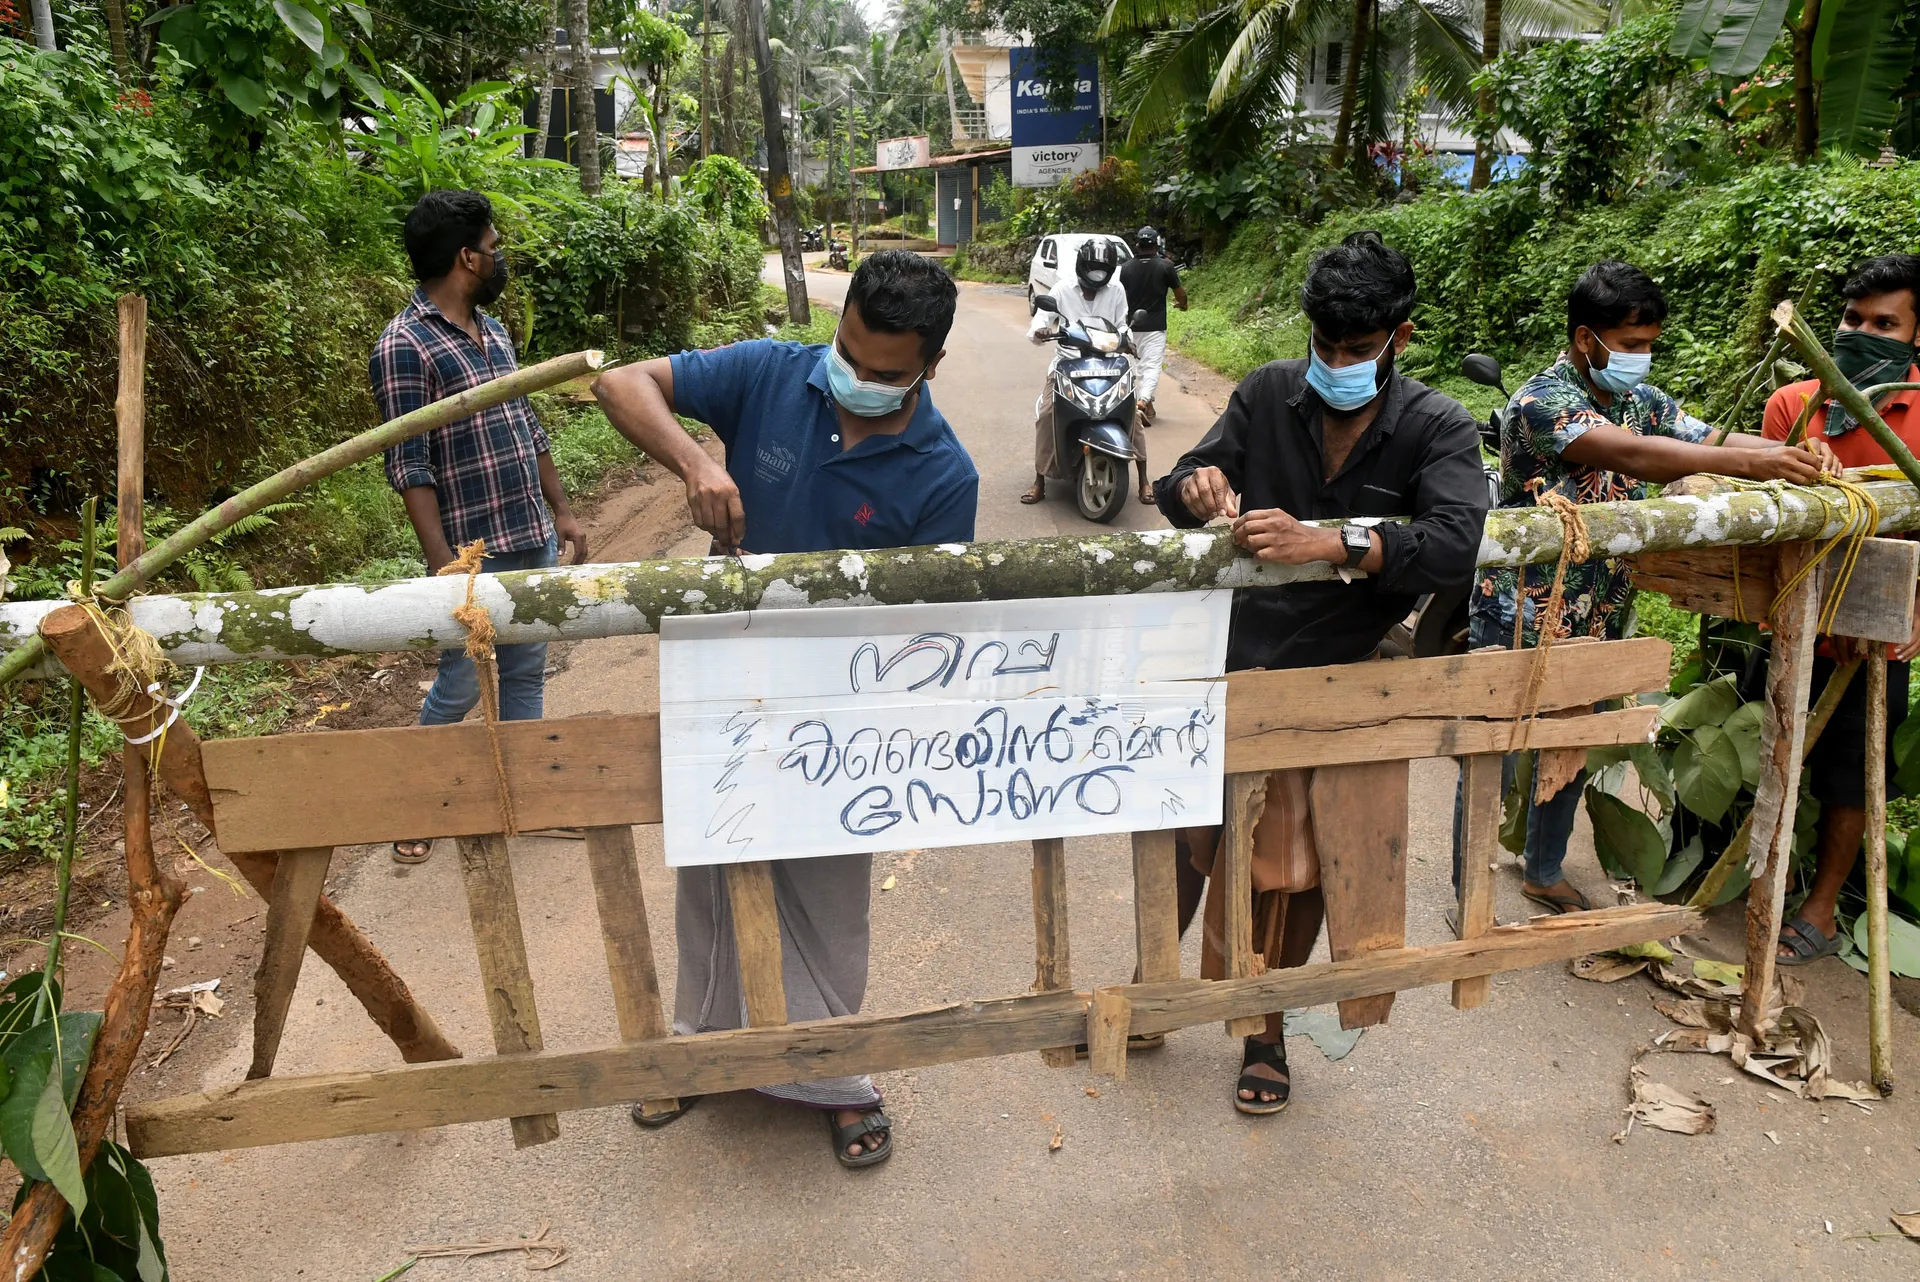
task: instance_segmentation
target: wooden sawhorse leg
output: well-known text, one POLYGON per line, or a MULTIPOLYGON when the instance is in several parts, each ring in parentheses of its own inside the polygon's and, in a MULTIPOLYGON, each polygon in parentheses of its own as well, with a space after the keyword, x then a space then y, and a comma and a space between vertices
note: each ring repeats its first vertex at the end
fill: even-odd
MULTIPOLYGON (((1494 867, 1497 856, 1500 819, 1502 756, 1498 754, 1478 754, 1462 759, 1463 834, 1458 893, 1459 939, 1466 940, 1478 937, 1492 928, 1494 920, 1494 867)), ((1458 1011, 1474 1008, 1486 1003, 1491 989, 1488 975, 1452 981, 1452 1004, 1458 1011)))
MULTIPOLYGON (((1071 974, 1064 839, 1049 838, 1033 840, 1032 884, 1036 946, 1036 968, 1035 991, 1054 991, 1070 988, 1071 974)), ((1074 1046, 1044 1048, 1041 1053, 1042 1061, 1050 1067, 1071 1067, 1077 1058, 1074 1046)))
MULTIPOLYGON (((617 825, 587 829, 585 843, 611 983, 618 1028, 623 1043, 664 1038, 668 1034, 631 826, 617 825)), ((671 1113, 679 1107, 678 1099, 666 1098, 641 1101, 642 1111, 650 1116, 671 1113)))
POLYGON ((784 986, 781 933, 770 864, 764 860, 726 865, 725 875, 749 1025, 755 1027, 775 1026, 788 1022, 784 986))
POLYGON ((268 899, 263 949, 254 982, 255 1002, 252 1060, 246 1076, 250 1080, 271 1076, 333 851, 331 846, 284 851, 279 854, 268 899))
MULTIPOLYGON (((1265 808, 1268 779, 1267 773, 1229 775, 1220 846, 1214 862, 1214 877, 1222 879, 1224 938, 1224 978, 1231 980, 1253 977, 1252 864, 1253 836, 1265 808)), ((1265 1014, 1226 1020, 1225 1025, 1229 1037, 1245 1037, 1263 1032, 1266 1026, 1265 1014)))
MULTIPOLYGON (((506 839, 498 833, 457 839, 477 952, 497 1053, 508 1055, 542 1049, 542 1040, 506 839)), ((557 1139, 560 1133, 556 1113, 512 1117, 510 1126, 517 1149, 557 1139)))

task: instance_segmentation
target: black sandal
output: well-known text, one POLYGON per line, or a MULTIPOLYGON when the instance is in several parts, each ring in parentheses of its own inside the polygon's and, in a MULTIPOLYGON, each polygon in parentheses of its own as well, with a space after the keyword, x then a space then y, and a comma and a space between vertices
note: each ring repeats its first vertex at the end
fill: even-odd
POLYGON ((863 1110, 856 1122, 843 1126, 836 1124, 834 1109, 823 1112, 834 1146, 834 1153, 841 1165, 850 1168, 860 1168, 879 1164, 890 1158, 892 1152, 891 1122, 879 1108, 863 1110), (882 1133, 886 1134, 876 1147, 869 1145, 866 1137, 882 1133), (855 1143, 861 1144, 863 1151, 857 1156, 848 1154, 847 1147, 855 1143))
POLYGON ((1251 1036, 1244 1039, 1242 1069, 1261 1064, 1289 1075, 1287 1081, 1241 1072, 1233 1097, 1234 1108, 1243 1113, 1258 1116, 1275 1114, 1287 1108, 1290 1097, 1290 1081, 1283 1038, 1267 1044, 1251 1036), (1264 1101, 1258 1098, 1262 1092, 1279 1096, 1276 1100, 1264 1101), (1238 1093, 1243 1090, 1254 1093, 1254 1099, 1242 1099, 1238 1093))
POLYGON ((666 1126, 682 1117, 704 1097, 699 1095, 679 1097, 677 1108, 666 1112, 649 1115, 643 1111, 643 1106, 638 1103, 631 1106, 630 1115, 634 1123, 648 1129, 658 1129, 666 1126))

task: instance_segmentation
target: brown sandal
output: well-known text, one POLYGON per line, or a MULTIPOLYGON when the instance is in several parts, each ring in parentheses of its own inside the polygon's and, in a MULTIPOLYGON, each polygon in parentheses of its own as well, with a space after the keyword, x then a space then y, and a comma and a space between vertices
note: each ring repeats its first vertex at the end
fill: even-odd
POLYGON ((425 863, 431 856, 433 845, 433 839, 396 840, 392 845, 392 861, 404 865, 417 865, 425 863), (411 854, 403 852, 402 847, 419 847, 418 852, 411 854))
POLYGON ((1031 505, 1042 502, 1045 497, 1045 488, 1044 481, 1037 481, 1035 485, 1020 496, 1019 500, 1022 504, 1031 505))

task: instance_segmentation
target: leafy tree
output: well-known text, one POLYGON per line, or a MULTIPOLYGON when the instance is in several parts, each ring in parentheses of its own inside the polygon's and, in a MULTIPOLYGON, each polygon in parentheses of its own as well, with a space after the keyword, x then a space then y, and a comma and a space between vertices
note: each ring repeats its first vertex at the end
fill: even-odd
POLYGON ((1674 55, 1704 62, 1710 72, 1736 81, 1754 75, 1783 36, 1791 42, 1796 154, 1809 160, 1817 148, 1833 148, 1857 154, 1876 154, 1903 113, 1904 90, 1913 79, 1920 54, 1920 0, 1685 0, 1678 14, 1668 50, 1674 55))
POLYGON ((690 49, 690 41, 682 25, 636 7, 626 14, 614 31, 625 66, 645 73, 647 84, 643 93, 640 85, 632 85, 637 99, 646 103, 651 141, 650 158, 653 163, 646 180, 649 187, 656 175, 664 193, 666 185, 672 109, 671 74, 690 49))
POLYGON ((552 0, 379 0, 369 41, 374 57, 383 65, 402 65, 413 71, 442 102, 453 100, 474 83, 497 80, 551 84, 544 56, 550 56, 553 29, 557 24, 552 0), (528 76, 529 52, 533 53, 533 76, 528 76))
POLYGON ((306 120, 338 121, 342 105, 341 90, 349 74, 349 48, 356 27, 361 36, 373 32, 372 14, 356 3, 333 6, 314 0, 199 0, 167 9, 157 31, 157 60, 159 72, 175 77, 183 92, 202 104, 202 123, 216 140, 242 140, 250 150, 257 149, 273 121, 287 113, 306 120))

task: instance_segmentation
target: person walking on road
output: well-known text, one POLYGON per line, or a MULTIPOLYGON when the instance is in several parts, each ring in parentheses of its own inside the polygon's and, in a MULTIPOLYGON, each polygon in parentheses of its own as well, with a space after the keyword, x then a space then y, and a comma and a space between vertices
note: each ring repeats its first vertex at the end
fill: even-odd
MULTIPOLYGON (((829 346, 758 340, 629 365, 600 377, 593 391, 616 430, 683 480, 693 519, 726 553, 874 549, 972 541, 979 481, 974 464, 929 395, 956 309, 957 287, 941 266, 909 251, 886 250, 864 258, 851 279, 838 331, 829 346), (676 412, 709 424, 725 446, 725 464, 716 463, 682 428, 676 412)), ((772 862, 789 1021, 845 1016, 861 1010, 869 972, 871 855, 855 854, 772 862)), ((744 1026, 745 1006, 722 867, 679 868, 676 889, 678 972, 674 1028, 682 1035, 744 1026)), ((848 1167, 869 1167, 892 1156, 891 1127, 871 1078, 860 1074, 761 1088, 766 1095, 824 1110, 838 1160, 848 1167)), ((650 1117, 635 1105, 633 1120, 650 1128, 671 1122, 695 1101, 683 1100, 678 1111, 650 1117)))
MULTIPOLYGON (((1221 517, 1232 518, 1234 541, 1262 561, 1293 565, 1328 563, 1343 571, 1339 578, 1236 592, 1227 653, 1227 670, 1296 668, 1367 660, 1422 595, 1469 583, 1489 502, 1474 420, 1459 403, 1397 372, 1394 361, 1410 340, 1417 281, 1405 257, 1365 230, 1318 254, 1309 267, 1300 301, 1312 327, 1308 358, 1268 363, 1240 382, 1218 422, 1156 485, 1157 505, 1175 528, 1195 528, 1221 517), (1338 527, 1307 523, 1343 519, 1338 527)), ((1266 809, 1253 834, 1254 946, 1273 969, 1302 966, 1313 951, 1324 915, 1315 827, 1314 770, 1293 768, 1269 775, 1266 809)), ((1203 878, 1207 886, 1202 977, 1224 978, 1224 891, 1215 864, 1219 828, 1184 829, 1175 842, 1183 930, 1200 904, 1203 878)), ((1270 1115, 1286 1107, 1291 1094, 1280 1013, 1274 1013, 1264 1032, 1247 1038, 1232 1102, 1241 1112, 1270 1115)))
MULTIPOLYGON (((1118 252, 1113 241, 1103 237, 1083 242, 1075 257, 1075 285, 1055 288, 1055 312, 1035 311, 1027 335, 1035 345, 1051 342, 1073 324, 1089 317, 1107 321, 1118 331, 1126 331, 1129 317, 1127 292, 1118 280, 1118 252)), ((1044 499, 1047 479, 1066 479, 1055 443, 1053 369, 1050 365, 1035 406, 1035 483, 1019 500, 1024 504, 1037 504, 1044 499)), ((1130 427, 1130 443, 1138 466, 1140 503, 1151 505, 1154 501, 1149 477, 1143 423, 1137 411, 1130 427)), ((1056 345, 1056 361, 1066 353, 1056 345)))
MULTIPOLYGON (((564 541, 574 565, 585 561, 588 545, 551 458, 549 441, 527 398, 520 397, 390 447, 384 456, 387 480, 400 495, 431 575, 457 559, 457 550, 477 540, 483 542, 482 568, 490 572, 551 567, 564 541)), ((402 228, 406 249, 419 284, 409 304, 388 324, 370 355, 369 378, 380 413, 387 421, 500 377, 518 368, 512 343, 501 323, 480 309, 496 300, 507 283, 507 264, 487 196, 475 191, 436 190, 425 194, 409 213, 402 228)), ((538 719, 543 715, 546 645, 529 643, 497 646, 498 706, 502 720, 538 719)), ((480 699, 479 673, 462 648, 441 650, 437 672, 418 718, 423 726, 460 722, 480 699)), ((431 855, 431 839, 394 842, 392 858, 401 863, 422 863, 431 855)))
POLYGON ((1156 417, 1155 398, 1164 363, 1167 337, 1167 297, 1170 290, 1180 311, 1188 311, 1188 298, 1175 265, 1163 253, 1160 235, 1153 226, 1143 226, 1136 232, 1133 241, 1135 257, 1121 267, 1120 276, 1130 313, 1146 312, 1140 323, 1131 328, 1138 362, 1135 386, 1143 425, 1151 425, 1156 417))

